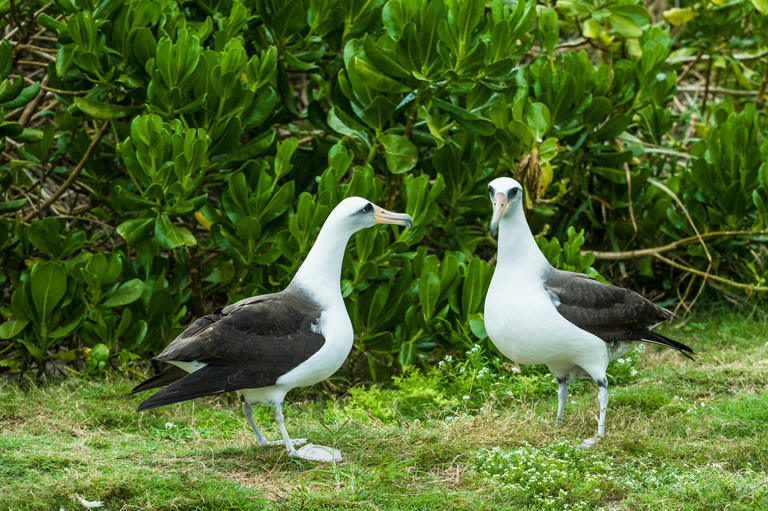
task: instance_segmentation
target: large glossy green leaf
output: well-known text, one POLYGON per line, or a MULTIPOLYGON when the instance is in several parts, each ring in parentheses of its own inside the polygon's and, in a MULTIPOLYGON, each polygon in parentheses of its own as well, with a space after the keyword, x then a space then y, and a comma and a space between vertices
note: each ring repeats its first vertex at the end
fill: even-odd
POLYGON ((396 55, 387 51, 369 37, 366 37, 363 43, 365 54, 375 67, 382 72, 399 79, 408 80, 411 74, 398 63, 396 55))
POLYGON ((534 103, 525 108, 524 121, 530 129, 533 136, 536 140, 542 140, 550 125, 551 119, 550 113, 548 107, 541 103, 534 103))
POLYGON ((5 80, 11 73, 14 65, 13 56, 13 48, 9 40, 3 39, 0 43, 0 81, 5 80))
POLYGON ((380 92, 391 93, 407 93, 411 91, 411 88, 389 77, 359 58, 354 57, 354 68, 362 80, 371 88, 380 92))
POLYGON ((99 119, 116 119, 137 114, 141 109, 137 107, 111 104, 84 98, 76 97, 73 102, 82 112, 91 117, 99 119))
POLYGON ((4 104, 16 98, 22 92, 23 88, 24 80, 20 78, 16 78, 12 83, 10 80, 3 81, 0 85, 0 105, 5 106, 4 104))
POLYGON ((140 298, 144 290, 144 282, 139 279, 132 279, 123 283, 111 294, 104 300, 103 305, 110 307, 117 307, 126 305, 132 303, 140 298))
POLYGON ((388 134, 379 137, 378 140, 384 148, 387 167, 392 173, 397 174, 406 172, 414 168, 418 161, 418 151, 415 145, 407 139, 400 135, 388 134))
POLYGON ((17 199, 18 200, 4 202, 0 202, 0 215, 14 212, 22 209, 28 200, 27 198, 17 199))
POLYGON ((159 215, 156 220, 155 229, 155 237, 162 247, 166 249, 172 249, 181 246, 191 246, 197 243, 196 239, 188 229, 184 227, 174 225, 167 215, 159 215))
POLYGON ((218 246, 241 263, 247 263, 248 261, 247 250, 240 240, 235 235, 231 233, 220 223, 216 223, 211 228, 211 236, 218 246))
POLYGON ((474 113, 445 101, 439 99, 435 99, 434 104, 446 112, 463 127, 473 132, 486 136, 491 136, 495 132, 496 127, 492 121, 474 113))
POLYGON ((145 218, 129 220, 122 223, 116 229, 118 233, 125 239, 128 246, 134 246, 145 239, 148 236, 156 222, 156 217, 148 217, 150 218, 145 218))
POLYGON ((471 332, 479 339, 483 339, 488 336, 485 326, 484 321, 484 317, 482 313, 475 313, 470 315, 468 321, 470 328, 471 332))
POLYGON ((462 307, 462 313, 465 318, 476 312, 481 302, 484 282, 484 273, 482 265, 487 264, 479 258, 473 258, 467 268, 465 279, 463 284, 461 301, 462 307))
POLYGON ((419 281, 419 296, 420 304, 425 315, 429 318, 436 312, 436 308, 440 294, 440 278, 435 274, 430 272, 422 275, 419 281))
POLYGON ((30 278, 30 292, 32 301, 39 316, 44 322, 51 315, 54 309, 64 296, 66 291, 67 279, 66 273, 58 264, 51 262, 43 264, 32 271, 30 278))
POLYGON ((21 333, 24 328, 29 324, 29 320, 22 320, 14 320, 6 321, 0 325, 0 338, 6 339, 10 339, 21 333))

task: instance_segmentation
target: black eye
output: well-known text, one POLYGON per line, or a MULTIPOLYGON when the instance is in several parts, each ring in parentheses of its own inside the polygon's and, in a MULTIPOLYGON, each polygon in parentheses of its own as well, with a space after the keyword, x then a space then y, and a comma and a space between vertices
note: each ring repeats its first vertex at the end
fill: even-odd
POLYGON ((516 188, 514 188, 510 190, 508 194, 509 197, 515 197, 517 193, 518 193, 520 189, 516 188))
POLYGON ((364 207, 362 208, 361 212, 364 213, 369 213, 373 211, 373 205, 370 203, 369 203, 364 207))

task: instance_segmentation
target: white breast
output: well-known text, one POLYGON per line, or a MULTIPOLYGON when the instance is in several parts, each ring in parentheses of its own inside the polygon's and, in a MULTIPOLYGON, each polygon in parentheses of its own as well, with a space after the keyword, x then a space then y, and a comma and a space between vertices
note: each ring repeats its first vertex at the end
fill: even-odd
POLYGON ((593 335, 580 329, 569 322, 558 313, 552 299, 542 285, 541 280, 523 272, 509 273, 497 270, 493 277, 485 303, 485 326, 491 340, 503 354, 515 362, 523 364, 545 364, 549 365, 578 364, 599 357, 607 357, 605 343, 593 335))
POLYGON ((353 344, 354 335, 352 326, 345 307, 335 307, 322 313, 313 330, 318 331, 326 339, 322 348, 306 361, 277 379, 277 385, 293 387, 313 385, 330 377, 340 368, 348 356, 353 344))

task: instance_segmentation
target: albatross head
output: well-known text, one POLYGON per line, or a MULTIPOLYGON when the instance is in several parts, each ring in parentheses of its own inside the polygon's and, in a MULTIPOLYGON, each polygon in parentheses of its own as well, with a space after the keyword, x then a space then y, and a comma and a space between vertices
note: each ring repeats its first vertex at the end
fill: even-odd
POLYGON ((333 221, 339 230, 344 230, 350 233, 353 233, 364 228, 371 227, 377 224, 390 224, 401 225, 411 227, 413 223, 412 218, 407 214, 402 214, 390 212, 360 197, 349 197, 338 204, 329 217, 328 222, 333 221))
POLYGON ((493 205, 493 212, 491 222, 491 231, 494 236, 497 232, 500 221, 511 207, 509 207, 521 202, 523 196, 522 187, 516 180, 508 177, 503 177, 493 180, 489 185, 489 192, 491 201, 493 205))

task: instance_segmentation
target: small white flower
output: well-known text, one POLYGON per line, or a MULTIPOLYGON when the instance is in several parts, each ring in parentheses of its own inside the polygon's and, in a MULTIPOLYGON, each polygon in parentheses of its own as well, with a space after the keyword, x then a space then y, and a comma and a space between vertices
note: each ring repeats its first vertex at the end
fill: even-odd
POLYGON ((470 399, 470 396, 469 395, 465 395, 464 397, 463 395, 463 400, 465 400, 465 401, 470 399))
POLYGON ((168 429, 172 429, 170 428, 176 427, 174 423, 170 422, 166 422, 165 424, 165 428, 168 429))

